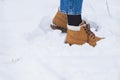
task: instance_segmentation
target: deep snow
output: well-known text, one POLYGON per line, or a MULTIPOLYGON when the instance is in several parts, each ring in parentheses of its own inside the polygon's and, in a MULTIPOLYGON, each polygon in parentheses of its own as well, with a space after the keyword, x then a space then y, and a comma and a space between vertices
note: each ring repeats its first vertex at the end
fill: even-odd
POLYGON ((41 1, 39 0, 0 0, 0 80, 120 80, 120 49, 120 42, 119 44, 120 39, 120 35, 119 31, 120 27, 120 15, 119 17, 120 11, 120 7, 119 9, 120 1, 118 0, 107 0, 108 1, 108 5, 106 6, 106 0, 88 0, 84 0, 83 9, 83 18, 86 18, 88 20, 98 24, 100 28, 99 29, 96 33, 92 27, 92 29, 96 35, 100 36, 105 37, 105 39, 98 42, 96 47, 94 48, 90 46, 87 44, 85 44, 81 46, 76 45, 70 46, 68 44, 64 44, 64 42, 66 34, 61 33, 59 30, 51 30, 49 26, 53 17, 54 17, 59 5, 59 0, 52 1, 48 0, 41 1), (110 15, 109 14, 107 8, 107 6, 109 7, 110 15))

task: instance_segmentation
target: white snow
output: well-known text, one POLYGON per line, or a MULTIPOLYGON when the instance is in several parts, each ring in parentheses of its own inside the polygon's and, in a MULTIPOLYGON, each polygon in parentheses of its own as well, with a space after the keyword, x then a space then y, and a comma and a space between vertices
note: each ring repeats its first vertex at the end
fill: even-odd
MULTIPOLYGON (((119 9, 120 1, 118 0, 107 0, 108 4, 106 7, 106 0, 84 0, 83 9, 83 14, 82 12, 83 18, 84 18, 95 23, 100 26, 98 31, 96 33, 92 27, 92 29, 96 35, 103 37, 105 37, 106 38, 98 42, 96 47, 92 47, 87 44, 81 45, 83 46, 75 45, 69 46, 68 44, 64 44, 66 34, 58 30, 51 30, 49 26, 58 8, 59 4, 59 0, 49 1, 51 0, 43 0, 45 1, 37 0, 0 0, 0 80, 120 80, 120 30, 119 32, 120 26, 120 7, 119 9), (109 12, 111 13, 108 13, 108 7, 109 8, 109 12)), ((93 25, 92 22, 91 25, 93 25)))

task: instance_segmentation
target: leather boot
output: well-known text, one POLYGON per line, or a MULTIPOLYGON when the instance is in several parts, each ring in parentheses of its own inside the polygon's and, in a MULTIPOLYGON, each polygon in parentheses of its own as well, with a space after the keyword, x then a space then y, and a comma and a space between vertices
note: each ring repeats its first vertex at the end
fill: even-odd
POLYGON ((90 28, 89 24, 83 23, 82 22, 80 26, 72 26, 68 25, 68 28, 66 38, 66 43, 69 43, 70 45, 75 44, 81 45, 87 43, 92 46, 95 47, 96 46, 96 42, 102 39, 104 39, 96 36, 95 35, 90 29, 90 28))
POLYGON ((62 31, 63 32, 67 32, 67 15, 62 13, 58 10, 58 11, 54 17, 52 22, 54 23, 52 25, 51 23, 51 28, 54 29, 58 29, 62 31))

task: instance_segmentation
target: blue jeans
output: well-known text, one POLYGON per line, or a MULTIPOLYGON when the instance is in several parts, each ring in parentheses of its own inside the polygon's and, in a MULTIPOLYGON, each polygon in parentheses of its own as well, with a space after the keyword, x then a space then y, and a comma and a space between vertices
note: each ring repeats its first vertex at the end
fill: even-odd
POLYGON ((83 0, 60 0, 60 11, 63 13, 70 15, 80 15, 82 10, 82 4, 83 0))

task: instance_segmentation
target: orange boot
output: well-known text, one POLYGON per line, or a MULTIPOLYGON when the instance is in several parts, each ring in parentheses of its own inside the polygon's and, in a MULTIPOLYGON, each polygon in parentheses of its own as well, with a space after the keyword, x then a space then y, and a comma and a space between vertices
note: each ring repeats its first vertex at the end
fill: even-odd
POLYGON ((52 23, 53 21, 53 24, 51 24, 51 28, 54 29, 58 29, 62 31, 62 32, 66 32, 67 30, 67 15, 62 13, 58 10, 58 11, 53 19, 52 23))
POLYGON ((92 46, 95 47, 96 46, 96 42, 102 39, 102 38, 95 36, 95 35, 90 29, 89 25, 85 23, 83 23, 79 26, 71 26, 69 25, 68 27, 66 39, 66 43, 69 43, 70 45, 75 44, 81 45, 87 43, 92 46))

